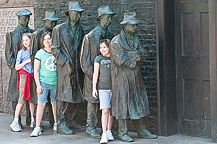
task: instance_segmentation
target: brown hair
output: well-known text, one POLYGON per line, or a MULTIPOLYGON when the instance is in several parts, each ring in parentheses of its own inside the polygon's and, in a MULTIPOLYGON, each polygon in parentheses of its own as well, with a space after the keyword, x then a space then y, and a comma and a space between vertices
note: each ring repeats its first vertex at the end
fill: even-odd
POLYGON ((99 46, 100 49, 100 44, 102 43, 106 43, 105 44, 109 49, 110 41, 109 39, 102 39, 101 41, 100 39, 99 46))
POLYGON ((43 43, 44 39, 45 36, 48 35, 52 38, 51 32, 47 32, 43 33, 43 34, 40 41, 41 47, 42 48, 44 48, 45 47, 43 43))
POLYGON ((30 38, 31 41, 31 38, 32 34, 30 33, 24 33, 22 36, 22 42, 21 42, 23 50, 25 51, 27 49, 23 44, 23 37, 26 36, 29 38, 30 38))

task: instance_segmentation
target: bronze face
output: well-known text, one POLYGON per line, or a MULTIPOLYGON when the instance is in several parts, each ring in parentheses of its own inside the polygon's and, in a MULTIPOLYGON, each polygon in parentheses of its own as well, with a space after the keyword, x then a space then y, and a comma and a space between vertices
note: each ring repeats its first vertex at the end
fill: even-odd
POLYGON ((52 30, 57 24, 57 21, 45 20, 45 25, 48 30, 52 30))
POLYGON ((18 21, 23 27, 27 27, 29 22, 30 16, 28 15, 29 16, 26 15, 24 16, 20 16, 18 17, 18 21))
POLYGON ((130 34, 134 34, 135 33, 137 28, 137 24, 125 24, 124 27, 126 32, 130 34))
POLYGON ((70 19, 74 22, 78 22, 79 21, 81 16, 81 12, 75 11, 69 11, 69 15, 70 19))
POLYGON ((100 19, 101 26, 105 28, 106 28, 111 24, 112 18, 113 15, 107 14, 102 14, 104 15, 100 16, 99 20, 100 19))

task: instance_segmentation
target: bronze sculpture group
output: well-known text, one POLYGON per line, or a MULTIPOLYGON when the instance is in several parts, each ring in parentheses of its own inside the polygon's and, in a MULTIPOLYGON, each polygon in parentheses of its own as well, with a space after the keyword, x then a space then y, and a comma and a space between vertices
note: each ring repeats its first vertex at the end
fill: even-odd
MULTIPOLYGON (((40 30, 33 33, 32 36, 32 56, 40 49, 40 39, 43 33, 47 31, 52 32, 52 53, 56 59, 58 80, 57 89, 57 114, 58 132, 64 134, 73 134, 72 128, 79 128, 79 126, 75 120, 75 118, 79 108, 78 104, 83 102, 83 99, 87 101, 87 124, 86 133, 92 138, 100 138, 100 135, 96 128, 98 119, 97 114, 99 101, 92 96, 92 88, 93 64, 95 57, 99 54, 99 50, 98 46, 101 39, 110 39, 111 65, 112 91, 112 114, 118 121, 118 136, 121 140, 130 142, 134 140, 128 134, 127 123, 127 119, 133 119, 137 132, 137 136, 141 138, 155 139, 157 136, 149 132, 145 127, 143 118, 149 114, 149 108, 147 94, 141 74, 140 63, 149 54, 140 45, 139 40, 136 34, 137 25, 142 22, 136 19, 136 12, 124 13, 124 20, 119 24, 123 25, 123 29, 120 34, 114 37, 114 36, 108 29, 111 23, 114 14, 109 6, 102 6, 98 8, 98 15, 97 20, 99 23, 95 28, 85 35, 82 27, 79 21, 83 10, 77 1, 73 1, 69 2, 68 9, 65 13, 68 18, 67 22, 57 25, 58 18, 55 12, 46 12, 44 21, 45 21, 44 27, 40 30)), ((5 55, 8 67, 11 69, 11 73, 8 92, 8 98, 12 102, 13 110, 16 103, 18 95, 18 90, 16 86, 16 71, 14 68, 15 61, 17 53, 21 48, 21 39, 22 33, 29 32, 34 32, 28 26, 29 18, 31 14, 28 10, 22 9, 17 13, 19 23, 15 30, 6 34, 6 42, 5 55)))

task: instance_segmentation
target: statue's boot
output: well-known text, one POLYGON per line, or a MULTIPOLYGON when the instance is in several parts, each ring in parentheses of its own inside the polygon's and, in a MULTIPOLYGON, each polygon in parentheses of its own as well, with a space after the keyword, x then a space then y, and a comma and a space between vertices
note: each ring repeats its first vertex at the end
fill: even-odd
POLYGON ((100 139, 100 135, 98 131, 97 132, 96 128, 91 127, 87 127, 86 132, 90 138, 96 139, 100 139))
POLYGON ((153 134, 148 130, 146 128, 144 122, 144 121, 142 118, 138 120, 134 120, 134 123, 136 127, 137 131, 137 136, 138 138, 151 139, 157 139, 157 135, 153 134))
POLYGON ((125 119, 120 119, 122 120, 118 120, 119 129, 118 130, 118 135, 119 139, 123 140, 122 141, 128 142, 132 142, 135 140, 133 138, 128 135, 127 120, 125 119))
POLYGON ((126 134, 122 135, 120 135, 118 134, 119 139, 126 142, 133 142, 134 140, 134 139, 126 134))
POLYGON ((90 138, 96 139, 100 139, 100 135, 96 129, 96 127, 98 120, 97 114, 98 112, 98 104, 96 103, 92 103, 88 102, 87 107, 87 127, 86 132, 90 138))
POLYGON ((70 122, 69 121, 68 125, 70 129, 74 129, 83 130, 85 129, 74 120, 70 122))
POLYGON ((74 134, 74 132, 68 128, 65 122, 61 122, 58 126, 57 133, 63 134, 70 135, 74 134))

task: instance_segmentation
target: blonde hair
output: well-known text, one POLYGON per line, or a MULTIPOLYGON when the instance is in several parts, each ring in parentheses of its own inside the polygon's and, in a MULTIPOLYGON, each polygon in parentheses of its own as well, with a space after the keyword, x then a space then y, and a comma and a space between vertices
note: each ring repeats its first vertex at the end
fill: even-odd
POLYGON ((31 40, 32 38, 32 34, 30 33, 24 33, 22 36, 22 42, 21 42, 23 50, 24 50, 28 49, 23 45, 23 37, 26 36, 31 40))

